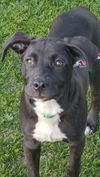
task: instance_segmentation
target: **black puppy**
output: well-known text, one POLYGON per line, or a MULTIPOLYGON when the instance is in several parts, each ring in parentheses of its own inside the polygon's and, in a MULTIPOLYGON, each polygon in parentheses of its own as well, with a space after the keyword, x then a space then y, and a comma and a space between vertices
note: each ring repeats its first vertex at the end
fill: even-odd
POLYGON ((20 115, 21 121, 21 126, 24 133, 25 151, 28 169, 28 177, 39 177, 40 146, 42 142, 47 141, 49 142, 62 141, 68 142, 70 146, 70 157, 67 177, 78 177, 80 169, 80 161, 85 142, 85 135, 86 121, 87 125, 86 134, 96 131, 97 120, 97 116, 100 104, 100 82, 99 78, 100 70, 100 55, 99 51, 100 47, 100 23, 92 13, 87 8, 81 7, 76 9, 65 12, 56 18, 51 32, 50 33, 48 38, 40 38, 36 39, 22 32, 15 33, 5 44, 2 58, 4 58, 9 48, 12 48, 16 52, 22 56, 22 71, 25 81, 25 86, 22 94, 20 115), (87 120, 87 111, 86 96, 89 79, 92 90, 93 96, 92 107, 87 120))

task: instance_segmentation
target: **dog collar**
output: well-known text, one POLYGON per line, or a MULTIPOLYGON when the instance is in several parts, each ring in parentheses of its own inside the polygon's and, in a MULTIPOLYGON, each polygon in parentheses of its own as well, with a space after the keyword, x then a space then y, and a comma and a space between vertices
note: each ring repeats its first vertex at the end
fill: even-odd
POLYGON ((51 118, 55 117, 55 115, 43 113, 42 112, 42 116, 46 118, 51 118))
POLYGON ((97 60, 100 60, 100 53, 97 53, 97 60))

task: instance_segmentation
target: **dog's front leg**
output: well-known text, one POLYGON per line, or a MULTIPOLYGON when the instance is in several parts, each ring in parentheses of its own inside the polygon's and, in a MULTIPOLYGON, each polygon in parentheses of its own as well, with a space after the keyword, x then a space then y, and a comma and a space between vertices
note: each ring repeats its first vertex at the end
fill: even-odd
POLYGON ((39 177, 39 168, 40 156, 41 148, 40 144, 38 145, 34 145, 33 149, 25 146, 25 155, 27 166, 27 176, 30 177, 39 177))
POLYGON ((84 142, 83 141, 80 143, 74 144, 70 144, 70 155, 69 159, 70 157, 69 162, 68 169, 68 173, 67 177, 79 177, 80 169, 80 165, 81 157, 84 147, 84 142))

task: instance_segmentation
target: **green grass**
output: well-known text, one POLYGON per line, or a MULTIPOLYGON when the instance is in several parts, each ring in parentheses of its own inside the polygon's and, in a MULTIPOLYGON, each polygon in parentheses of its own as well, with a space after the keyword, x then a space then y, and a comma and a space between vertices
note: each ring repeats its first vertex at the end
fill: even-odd
MULTIPOLYGON (((23 86, 23 81, 21 75, 21 62, 17 55, 10 50, 3 64, 0 61, 0 177, 26 177, 26 168, 23 155, 23 147, 22 143, 24 139, 20 130, 19 112, 20 97, 23 86)), ((53 19, 59 14, 65 10, 82 5, 89 7, 92 12, 100 19, 100 0, 47 0, 1 0, 0 3, 0 54, 1 56, 3 42, 11 35, 17 31, 23 31, 34 36, 40 37, 43 36, 47 36, 48 33, 52 24, 53 19)), ((68 153, 68 145, 63 143, 45 143, 42 147, 41 166, 41 177, 48 177, 46 176, 55 177, 64 177, 66 170, 67 163, 69 154, 68 153)), ((100 130, 98 130, 95 135, 93 135, 87 138, 84 153, 82 159, 82 164, 81 177, 100 177, 100 130)))

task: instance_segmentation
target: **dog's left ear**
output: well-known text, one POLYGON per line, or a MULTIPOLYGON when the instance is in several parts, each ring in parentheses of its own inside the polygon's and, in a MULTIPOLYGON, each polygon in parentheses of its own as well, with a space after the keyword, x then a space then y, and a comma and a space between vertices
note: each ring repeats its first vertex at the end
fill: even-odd
MULTIPOLYGON (((87 59, 87 57, 83 50, 80 48, 79 47, 73 39, 73 37, 71 38, 64 38, 64 42, 66 46, 69 51, 71 56, 72 56, 72 63, 73 65, 79 60, 87 59)), ((79 40, 79 38, 77 37, 75 37, 75 40, 79 40)))
POLYGON ((25 50, 26 50, 30 43, 33 38, 34 40, 34 38, 23 32, 17 32, 7 40, 4 45, 3 50, 3 51, 1 59, 2 61, 4 59, 6 55, 9 48, 10 48, 16 52, 18 54, 23 54, 25 50))

